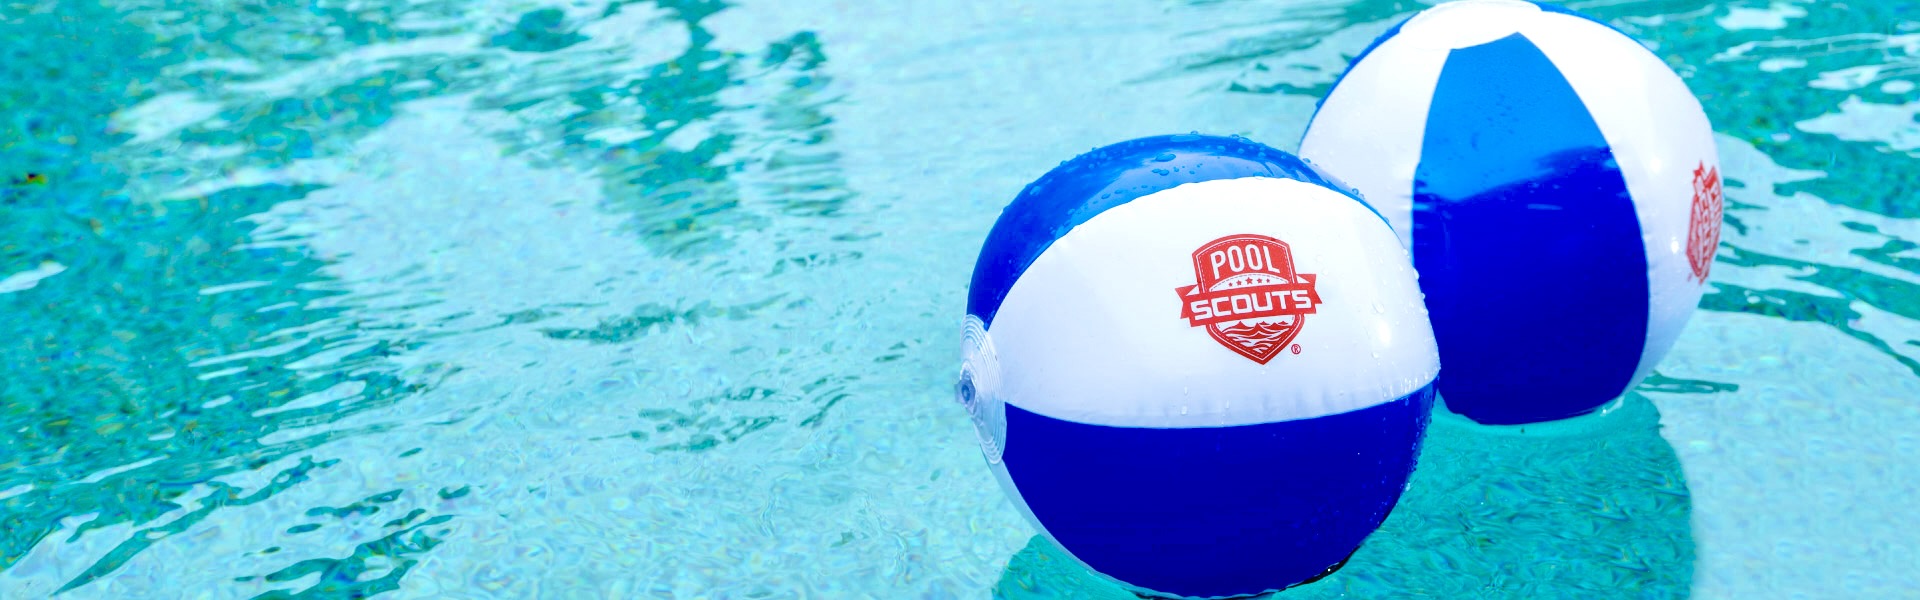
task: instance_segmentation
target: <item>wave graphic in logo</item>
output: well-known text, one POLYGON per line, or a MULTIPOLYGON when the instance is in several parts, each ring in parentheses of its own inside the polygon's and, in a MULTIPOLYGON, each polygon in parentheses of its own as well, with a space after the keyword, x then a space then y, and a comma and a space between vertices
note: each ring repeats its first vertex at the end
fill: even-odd
POLYGON ((1320 303, 1313 274, 1296 273, 1289 245, 1272 237, 1250 234, 1237 234, 1213 240, 1192 253, 1197 284, 1175 288, 1182 301, 1182 316, 1192 327, 1205 327, 1213 338, 1223 346, 1257 363, 1266 364, 1300 332, 1307 315, 1315 313, 1320 303))

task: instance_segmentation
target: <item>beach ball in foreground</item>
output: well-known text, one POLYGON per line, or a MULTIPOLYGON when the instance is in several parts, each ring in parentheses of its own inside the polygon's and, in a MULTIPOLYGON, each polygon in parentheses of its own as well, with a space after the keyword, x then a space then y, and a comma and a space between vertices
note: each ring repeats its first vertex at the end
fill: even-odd
POLYGON ((1002 213, 984 243, 971 280, 958 398, 972 416, 989 462, 1019 511, 1082 565, 1139 593, 1168 597, 1228 597, 1280 589, 1319 577, 1341 564, 1384 519, 1406 486, 1430 412, 1438 358, 1408 255, 1384 220, 1336 183, 1292 155, 1237 138, 1186 135, 1140 139, 1101 148, 1064 163, 1025 188, 1002 213))
POLYGON ((1555 6, 1510 0, 1465 0, 1432 7, 1391 29, 1355 60, 1323 101, 1302 142, 1300 156, 1353 185, 1390 221, 1413 254, 1445 369, 1437 388, 1447 408, 1483 423, 1520 424, 1564 418, 1596 410, 1633 388, 1669 349, 1702 295, 1719 239, 1722 208, 1721 178, 1712 131, 1699 101, 1657 55, 1608 25, 1555 6))

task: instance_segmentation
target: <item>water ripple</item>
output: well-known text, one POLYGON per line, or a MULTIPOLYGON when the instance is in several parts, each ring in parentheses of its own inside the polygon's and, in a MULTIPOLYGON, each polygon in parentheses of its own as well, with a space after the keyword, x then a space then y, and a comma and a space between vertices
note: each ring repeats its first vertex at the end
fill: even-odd
MULTIPOLYGON (((1351 54, 1423 1, 1349 0, 1160 3, 880 3, 854 9, 807 2, 342 0, 244 6, 195 0, 118 0, 101 3, 13 3, 0 13, 0 80, 10 112, 0 167, 0 365, 0 596, 147 597, 196 588, 223 597, 503 596, 921 596, 975 595, 1003 573, 1001 595, 1067 593, 1038 548, 1009 557, 1029 535, 983 470, 950 394, 952 336, 973 251, 1007 196, 1056 160, 1117 137, 1199 129, 1264 133, 1284 147, 1351 54)), ((1696 0, 1576 2, 1648 42, 1700 92, 1723 136, 1729 223, 1712 291, 1675 352, 1617 414, 1610 437, 1499 436, 1440 424, 1413 493, 1342 579, 1311 592, 1547 595, 1633 589, 1656 595, 1843 588, 1871 598, 1907 550, 1866 530, 1910 523, 1895 507, 1916 445, 1908 434, 1920 349, 1920 233, 1912 190, 1913 24, 1898 3, 1723 5, 1696 0)))

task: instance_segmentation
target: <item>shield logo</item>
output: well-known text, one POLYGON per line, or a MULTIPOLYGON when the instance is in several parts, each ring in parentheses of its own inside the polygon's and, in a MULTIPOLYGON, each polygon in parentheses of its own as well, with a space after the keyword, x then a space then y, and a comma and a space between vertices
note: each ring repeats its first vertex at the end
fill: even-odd
POLYGON ((1191 327, 1205 327, 1210 336, 1224 347, 1260 364, 1268 363, 1293 341, 1303 327, 1305 316, 1316 312, 1319 305, 1314 275, 1296 273, 1289 246, 1276 238, 1252 234, 1238 234, 1219 238, 1200 247, 1192 255, 1197 284, 1175 288, 1182 302, 1182 318, 1188 320, 1191 327))
POLYGON ((1719 242, 1723 213, 1723 196, 1721 181, 1716 167, 1710 168, 1702 162, 1694 172, 1693 188, 1694 192, 1686 253, 1695 279, 1703 284, 1706 280, 1719 242))

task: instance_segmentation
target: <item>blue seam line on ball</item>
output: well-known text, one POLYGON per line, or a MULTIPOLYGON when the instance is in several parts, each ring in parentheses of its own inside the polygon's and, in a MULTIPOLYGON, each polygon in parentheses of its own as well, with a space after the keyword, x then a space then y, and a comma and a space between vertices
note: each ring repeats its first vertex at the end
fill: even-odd
POLYGON ((1341 72, 1327 89, 1327 92, 1317 99, 1314 113, 1309 118, 1308 123, 1312 123, 1327 100, 1351 72, 1353 68, 1385 42, 1399 33, 1408 21, 1412 20, 1412 15, 1402 19, 1376 38, 1357 55, 1350 60, 1347 69, 1341 72))
POLYGON ((1561 14, 1579 18, 1605 26, 1619 34, 1635 40, 1638 44, 1639 40, 1610 23, 1592 16, 1561 5, 1541 2, 1533 2, 1545 12, 1561 14))
POLYGON ((1454 410, 1484 423, 1527 423, 1587 413, 1623 393, 1644 352, 1649 312, 1647 260, 1633 201, 1612 151, 1586 106, 1549 57, 1521 34, 1451 52, 1442 68, 1427 124, 1414 187, 1412 250, 1444 366, 1437 387, 1454 410))
POLYGON ((1051 244, 1081 224, 1107 210, 1141 197, 1188 183, 1259 176, 1292 179, 1333 189, 1353 198, 1386 222, 1383 216, 1359 198, 1356 191, 1293 155, 1242 138, 1198 135, 1173 135, 1141 138, 1100 148, 1066 161, 1027 186, 1002 213, 986 238, 973 272, 968 299, 968 312, 989 326, 1014 282, 1051 244))
POLYGON ((1003 459, 1011 482, 1039 522, 1067 551, 1099 572, 1129 584, 1161 593, 1195 597, 1237 596, 1284 588, 1311 578, 1350 555, 1386 518, 1405 488, 1416 461, 1435 397, 1432 383, 1406 396, 1350 412, 1312 418, 1250 425, 1182 428, 1118 427, 1072 422, 1006 405, 1008 447, 1003 459))
MULTIPOLYGON (((1327 89, 1327 92, 1316 99, 1315 110, 1307 122, 1312 123, 1327 100, 1357 65, 1384 43, 1398 34, 1414 15, 1409 15, 1396 23, 1386 31, 1374 39, 1356 55, 1349 60, 1347 68, 1341 72, 1327 89)), ((1542 2, 1531 2, 1544 11, 1576 17, 1602 25, 1632 39, 1639 40, 1611 23, 1561 5, 1542 2)))

